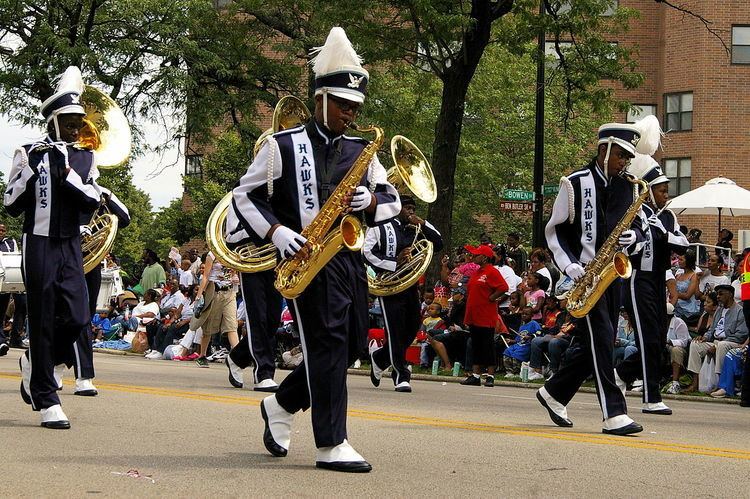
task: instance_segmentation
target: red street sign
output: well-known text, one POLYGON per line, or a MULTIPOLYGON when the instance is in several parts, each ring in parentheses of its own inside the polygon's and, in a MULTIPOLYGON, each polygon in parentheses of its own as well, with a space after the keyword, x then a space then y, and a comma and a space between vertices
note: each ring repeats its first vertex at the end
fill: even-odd
POLYGON ((500 205, 499 207, 501 211, 516 211, 533 212, 533 202, 513 201, 500 201, 500 205))

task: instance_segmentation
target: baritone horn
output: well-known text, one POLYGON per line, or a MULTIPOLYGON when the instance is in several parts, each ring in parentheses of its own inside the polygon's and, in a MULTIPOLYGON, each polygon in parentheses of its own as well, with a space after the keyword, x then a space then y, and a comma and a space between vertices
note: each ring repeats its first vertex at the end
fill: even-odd
MULTIPOLYGON (((435 202, 437 195, 436 183, 429 163, 424 155, 416 145, 408 139, 400 135, 395 135, 391 141, 391 150, 394 166, 387 171, 388 180, 399 192, 403 192, 405 187, 423 202, 430 203, 435 202)), ((424 238, 419 238, 421 228, 417 225, 411 253, 409 259, 394 271, 385 271, 372 277, 368 271, 368 284, 370 293, 376 296, 386 296, 396 294, 414 285, 427 269, 431 261, 434 252, 432 243, 424 238)))
MULTIPOLYGON (((273 269, 276 265, 276 250, 273 244, 269 243, 258 247, 252 243, 244 243, 231 250, 228 246, 225 237, 225 227, 227 215, 232 201, 232 192, 229 192, 221 199, 212 212, 207 222, 206 229, 206 239, 208 247, 213 253, 218 261, 225 266, 241 272, 255 273, 273 269)), ((267 138, 274 133, 301 125, 307 122, 311 115, 308 109, 301 100, 293 96, 286 96, 281 98, 275 107, 272 120, 272 126, 266 130, 258 137, 253 149, 253 156, 255 157, 267 138)))
MULTIPOLYGON (((132 136, 128 121, 123 111, 110 97, 94 87, 86 85, 80 101, 86 112, 83 122, 83 126, 79 131, 78 147, 96 152, 96 167, 104 169, 117 168, 126 164, 130 157, 132 146, 132 136)), ((97 267, 111 250, 115 240, 118 226, 118 218, 110 212, 102 201, 81 237, 84 274, 97 267)))

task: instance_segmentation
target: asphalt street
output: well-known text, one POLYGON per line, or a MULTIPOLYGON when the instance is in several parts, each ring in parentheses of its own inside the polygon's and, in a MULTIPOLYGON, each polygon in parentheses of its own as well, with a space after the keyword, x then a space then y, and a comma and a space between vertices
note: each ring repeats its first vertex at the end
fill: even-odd
MULTIPOLYGON (((349 376, 349 441, 375 468, 368 474, 346 474, 316 469, 309 413, 299 413, 295 419, 289 456, 272 458, 261 444, 263 425, 258 405, 264 394, 230 387, 223 363, 202 370, 192 363, 149 361, 139 357, 95 354, 99 397, 73 397, 72 371, 68 371, 60 398, 73 427, 68 431, 41 429, 38 416, 19 397, 18 349, 0 359, 0 441, 4 463, 0 484, 0 497, 162 496, 201 497, 224 494, 237 496, 376 497, 604 497, 750 497, 750 410, 735 405, 669 400, 673 416, 642 415, 638 398, 628 397, 631 414, 646 430, 633 438, 601 435, 601 415, 594 394, 579 393, 568 408, 575 427, 566 430, 552 425, 530 389, 515 387, 466 387, 453 383, 414 381, 412 394, 395 393, 389 379, 374 389, 366 376, 349 376)), ((277 382, 287 373, 279 372, 277 382)))

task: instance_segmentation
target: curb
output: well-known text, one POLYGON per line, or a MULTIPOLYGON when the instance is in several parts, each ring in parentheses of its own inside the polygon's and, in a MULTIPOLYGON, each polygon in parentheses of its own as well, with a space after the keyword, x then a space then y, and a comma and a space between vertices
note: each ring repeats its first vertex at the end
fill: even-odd
MULTIPOLYGON (((662 394, 662 398, 666 400, 689 401, 717 404, 739 405, 740 400, 731 398, 715 398, 708 396, 662 394)), ((454 383, 460 383, 463 377, 444 376, 421 374, 412 374, 411 378, 415 380, 454 383)), ((527 383, 495 379, 495 386, 501 386, 532 389, 538 389, 544 386, 540 383, 527 383)), ((369 376, 369 370, 357 369, 349 368, 348 374, 363 376, 369 376)), ((596 388, 581 386, 578 391, 584 393, 596 393, 596 388)), ((640 399, 642 394, 635 392, 628 392, 626 396, 633 399, 640 399)))

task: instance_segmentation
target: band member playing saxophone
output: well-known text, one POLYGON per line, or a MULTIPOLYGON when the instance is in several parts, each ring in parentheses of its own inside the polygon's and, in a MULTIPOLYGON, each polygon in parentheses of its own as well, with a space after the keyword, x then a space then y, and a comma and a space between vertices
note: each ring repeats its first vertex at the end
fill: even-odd
MULTIPOLYGON (((318 250, 300 234, 323 215, 338 217, 348 211, 364 214, 370 224, 384 221, 400 213, 398 192, 387 182, 385 170, 373 154, 363 175, 353 180, 355 188, 345 194, 339 214, 322 213, 325 202, 339 193, 338 186, 352 183, 350 168, 364 160, 359 156, 367 149, 368 141, 343 135, 348 126, 354 119, 363 101, 369 75, 361 66, 361 61, 341 28, 334 28, 312 62, 315 75, 315 116, 306 125, 277 133, 266 140, 233 193, 235 215, 246 228, 276 246, 282 259, 305 260, 318 250), (272 176, 273 193, 267 192, 268 175, 272 176)), ((294 414, 311 407, 313 429, 317 450, 315 466, 338 471, 367 472, 372 467, 347 441, 346 416, 347 402, 346 369, 365 346, 367 326, 367 282, 361 253, 343 249, 332 256, 292 304, 304 354, 304 362, 282 381, 277 392, 261 401, 261 413, 265 421, 264 444, 272 455, 282 457, 288 453, 294 414)))

